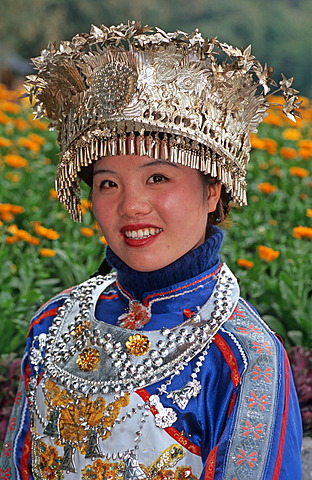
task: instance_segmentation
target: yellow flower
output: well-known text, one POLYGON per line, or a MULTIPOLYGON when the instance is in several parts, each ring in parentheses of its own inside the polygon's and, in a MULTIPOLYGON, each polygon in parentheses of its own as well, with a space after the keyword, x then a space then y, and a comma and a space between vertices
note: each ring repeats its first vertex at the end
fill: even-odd
POLYGON ((55 240, 59 238, 59 233, 54 230, 43 226, 38 223, 35 222, 33 225, 33 230, 34 228, 35 233, 46 238, 50 240, 55 240))
POLYGON ((294 159, 297 155, 297 151, 294 149, 290 147, 281 147, 280 150, 281 155, 286 159, 294 159))
POLYGON ((309 171, 301 167, 294 166, 289 169, 291 175, 301 178, 303 178, 309 176, 309 171))
POLYGON ((94 231, 90 228, 86 227, 81 227, 80 230, 81 234, 86 237, 90 237, 94 235, 94 231))
POLYGON ((106 238, 103 236, 101 236, 100 239, 101 243, 105 244, 103 245, 108 245, 106 238))
POLYGON ((278 187, 267 182, 263 182, 258 184, 258 189, 263 193, 267 195, 272 193, 279 189, 278 188, 278 187))
POLYGON ((312 239, 312 228, 302 226, 298 226, 298 227, 293 228, 293 237, 301 239, 299 238, 305 237, 311 239, 312 239))
POLYGON ((300 139, 301 138, 301 134, 299 130, 294 128, 286 128, 282 133, 282 137, 287 140, 293 140, 295 141, 300 139))
POLYGON ((275 259, 279 257, 280 253, 281 252, 272 249, 272 248, 262 245, 261 245, 257 247, 260 258, 265 261, 270 262, 275 259))
POLYGON ((14 168, 23 168, 27 166, 28 165, 28 161, 24 158, 17 154, 8 154, 4 156, 4 160, 6 164, 14 168))
POLYGON ((52 257, 56 255, 56 252, 52 249, 46 248, 42 248, 39 250, 39 254, 44 257, 52 257))
POLYGON ((307 217, 312 218, 312 209, 306 209, 306 216, 309 216, 307 217))
POLYGON ((237 264, 242 267, 248 269, 252 268, 254 266, 254 262, 247 260, 243 258, 240 258, 237 260, 237 264))

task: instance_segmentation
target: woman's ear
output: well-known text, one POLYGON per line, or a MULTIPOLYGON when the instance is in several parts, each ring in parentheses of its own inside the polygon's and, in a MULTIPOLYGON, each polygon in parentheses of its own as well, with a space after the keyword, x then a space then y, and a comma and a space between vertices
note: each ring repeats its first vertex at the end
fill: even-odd
POLYGON ((218 202, 220 198, 221 190, 221 183, 219 182, 215 182, 217 183, 209 184, 207 186, 207 213, 211 213, 215 211, 218 202))

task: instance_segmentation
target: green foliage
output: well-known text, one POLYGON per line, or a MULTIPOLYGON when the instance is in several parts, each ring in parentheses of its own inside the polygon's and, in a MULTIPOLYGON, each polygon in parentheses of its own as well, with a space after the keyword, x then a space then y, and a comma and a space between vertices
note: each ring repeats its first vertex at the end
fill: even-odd
MULTIPOLYGON (((0 276, 1 280, 0 299, 1 311, 0 334, 0 353, 21 352, 24 346, 27 327, 32 316, 41 304, 62 290, 80 282, 96 271, 104 255, 104 247, 93 218, 88 210, 84 216, 83 225, 73 223, 64 209, 49 191, 53 188, 57 159, 56 134, 42 128, 42 123, 30 121, 30 109, 21 102, 16 102, 17 94, 0 89, 0 189, 1 193, 0 214, 0 276), (17 167, 21 157, 27 164, 17 167), (19 214, 12 206, 23 207, 19 214)), ((258 148, 253 151, 248 174, 249 192, 249 207, 233 208, 231 213, 232 227, 225 230, 226 236, 222 257, 240 278, 242 295, 254 305, 273 330, 283 336, 287 347, 294 345, 312 346, 311 311, 312 279, 311 252, 311 190, 312 140, 305 140, 305 148, 300 147, 302 140, 307 139, 311 128, 311 106, 304 110, 304 119, 290 130, 290 136, 298 137, 299 141, 286 139, 289 125, 276 126, 269 123, 263 124, 253 142, 258 148), (272 248, 278 257, 269 261, 261 259, 258 250, 259 244, 272 248), (259 191, 259 183, 269 181, 278 189, 268 195, 259 191), (302 238, 295 238, 292 230, 299 226, 308 228, 302 238), (253 262, 253 267, 248 269, 236 264, 238 259, 246 259, 253 262), (284 159, 283 147, 290 147, 293 159, 284 159), (301 177, 296 176, 290 168, 299 166, 305 170, 299 170, 301 177)), ((82 198, 88 199, 88 191, 82 191, 82 198)))

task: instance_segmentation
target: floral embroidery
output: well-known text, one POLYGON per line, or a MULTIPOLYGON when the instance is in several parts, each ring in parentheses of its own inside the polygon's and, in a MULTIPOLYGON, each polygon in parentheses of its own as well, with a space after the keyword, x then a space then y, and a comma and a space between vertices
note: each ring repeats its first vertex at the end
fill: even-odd
POLYGON ((6 456, 10 457, 11 456, 11 452, 12 448, 11 447, 11 443, 5 443, 3 446, 2 456, 6 456))
POLYGON ((127 406, 130 400, 130 395, 128 394, 121 396, 116 400, 108 404, 103 397, 98 397, 94 400, 90 400, 90 395, 77 397, 74 401, 73 396, 66 390, 61 388, 50 379, 45 383, 45 389, 46 403, 50 412, 50 418, 54 409, 59 408, 60 412, 58 424, 60 436, 61 437, 55 440, 55 444, 62 446, 68 441, 76 445, 78 450, 85 455, 88 447, 88 434, 91 429, 98 433, 102 441, 110 437, 111 433, 110 428, 119 415, 121 408, 127 406))
POLYGON ((258 406, 261 411, 265 411, 266 409, 265 405, 267 405, 267 395, 262 395, 259 399, 257 396, 255 393, 256 392, 251 392, 251 396, 249 399, 248 397, 249 407, 254 408, 252 407, 258 406))
POLYGON ((45 443, 39 440, 34 440, 34 470, 35 472, 39 470, 40 474, 40 478, 50 480, 62 480, 64 476, 60 468, 63 458, 59 455, 57 450, 55 447, 46 445, 45 443))
POLYGON ((257 452, 253 451, 252 453, 248 454, 242 449, 240 447, 239 451, 240 453, 235 457, 239 460, 237 460, 237 465, 240 465, 244 463, 245 461, 248 465, 248 466, 252 468, 255 467, 255 463, 257 460, 257 452))
POLYGON ((18 405, 20 403, 21 397, 21 392, 18 391, 15 398, 14 403, 16 405, 18 405))
POLYGON ((256 425, 254 427, 248 419, 245 423, 245 424, 243 427, 243 436, 245 437, 251 434, 253 434, 256 439, 260 439, 262 434, 263 434, 263 424, 261 423, 259 423, 256 425))
POLYGON ((10 479, 11 474, 10 476, 11 471, 10 468, 7 468, 3 470, 4 469, 0 468, 0 480, 10 480, 10 479))
POLYGON ((259 366, 256 365, 254 368, 253 372, 252 370, 253 380, 258 380, 262 378, 263 378, 265 382, 270 383, 272 375, 271 370, 273 370, 269 367, 263 370, 261 370, 259 366))
POLYGON ((14 418, 11 418, 9 425, 9 431, 13 431, 15 429, 16 425, 16 419, 17 421, 16 417, 12 417, 14 418))
POLYGON ((256 351, 257 354, 265 353, 269 355, 272 355, 270 343, 266 341, 262 343, 254 342, 252 342, 253 347, 256 351))
POLYGON ((237 329, 240 333, 244 334, 249 335, 252 333, 260 334, 261 333, 258 328, 253 325, 249 325, 248 327, 238 327, 237 329))

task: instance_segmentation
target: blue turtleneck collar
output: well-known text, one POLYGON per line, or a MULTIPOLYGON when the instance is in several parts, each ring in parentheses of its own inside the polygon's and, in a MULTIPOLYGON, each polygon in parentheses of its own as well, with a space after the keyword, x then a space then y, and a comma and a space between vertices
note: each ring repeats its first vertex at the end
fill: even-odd
POLYGON ((208 238, 205 242, 195 249, 190 251, 174 262, 163 268, 152 272, 140 272, 132 269, 126 264, 107 246, 106 259, 109 265, 117 271, 119 281, 126 290, 131 291, 137 300, 141 300, 144 292, 159 290, 184 281, 190 278, 197 276, 215 266, 220 262, 218 253, 222 243, 223 237, 223 233, 217 226, 210 226, 210 234, 208 238))

